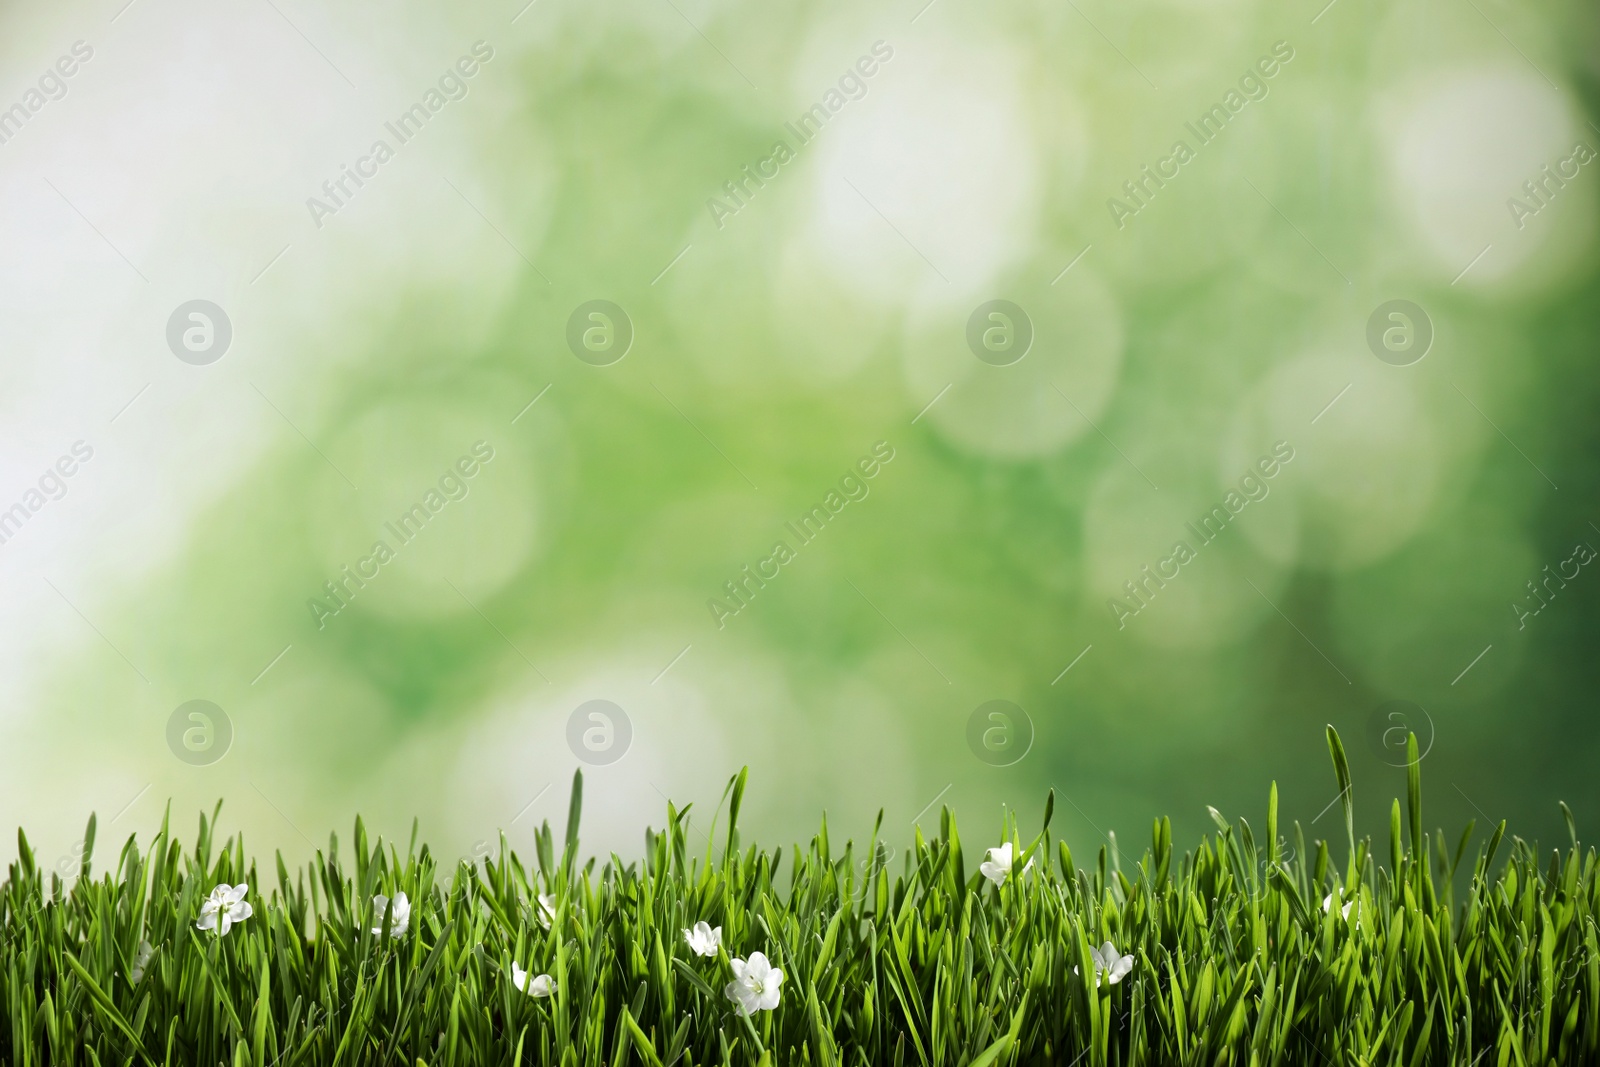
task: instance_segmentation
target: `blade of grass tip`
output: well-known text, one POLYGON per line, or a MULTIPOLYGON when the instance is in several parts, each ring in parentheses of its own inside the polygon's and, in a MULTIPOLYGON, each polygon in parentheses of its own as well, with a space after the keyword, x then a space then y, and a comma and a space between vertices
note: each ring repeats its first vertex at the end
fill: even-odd
POLYGON ((1270 785, 1267 824, 1268 846, 1268 862, 1275 865, 1279 856, 1278 839, 1278 812, 1279 806, 1278 789, 1274 779, 1270 785))
POLYGON ((1564 801, 1558 801, 1569 835, 1574 853, 1578 851, 1578 841, 1574 817, 1570 808, 1564 801))
MULTIPOLYGON (((1028 843, 1014 859, 1014 870, 1018 872, 1027 870, 1034 861, 1036 855, 1042 847, 1045 851, 1045 855, 1048 859, 1048 828, 1053 812, 1053 788, 1047 797, 1046 808, 1042 827, 1039 834, 1028 843)), ((1011 831, 1004 839, 1009 840, 1017 836, 1018 828, 1014 814, 1011 818, 1011 831)))
POLYGON ((1408 851, 1414 861, 1425 864, 1426 858, 1422 826, 1420 770, 1420 761, 1415 733, 1407 733, 1407 794, 1410 837, 1408 851))
POLYGON ((1206 810, 1211 820, 1218 829, 1220 835, 1227 835, 1231 833, 1232 828, 1223 815, 1214 807, 1207 805, 1206 810))
POLYGON ((749 768, 745 765, 739 773, 734 783, 729 808, 729 820, 727 832, 727 843, 725 849, 725 859, 734 854, 736 843, 737 820, 742 803, 742 798, 746 787, 749 768))
POLYGON ((1507 827, 1507 822, 1503 819, 1497 826, 1482 856, 1483 871, 1487 878, 1489 869, 1504 837, 1507 827))
POLYGON ((884 819, 885 809, 880 807, 876 816, 866 855, 869 857, 876 857, 876 847, 881 831, 882 824, 884 819))
POLYGON ((717 1003, 716 994, 709 984, 682 959, 674 958, 671 963, 687 981, 713 1005, 717 1003))
POLYGON ((23 878, 30 881, 33 877, 36 869, 34 855, 20 824, 17 831, 17 838, 18 860, 23 878))
POLYGON ((1467 845, 1475 830, 1476 820, 1474 819, 1469 821, 1459 841, 1450 870, 1452 879, 1464 855, 1467 845))
MULTIPOLYGON (((80 860, 79 881, 84 882, 88 879, 95 839, 97 822, 95 813, 91 812, 86 827, 83 840, 83 849, 80 860)), ((1569 813, 1569 827, 1571 821, 1569 813)))
MULTIPOLYGON (((535 849, 539 864, 539 870, 547 885, 552 882, 555 876, 555 869, 552 843, 548 820, 544 820, 537 829, 535 849)), ((486 868, 490 860, 485 857, 482 861, 486 868)), ((477 864, 473 863, 473 869, 476 874, 477 864)))
POLYGON ((1003 1034, 976 1057, 971 1062, 967 1067, 990 1067, 1010 1046, 1014 1036, 1011 1032, 1003 1034))
POLYGON ((1315 926, 1316 921, 1311 915, 1295 881, 1282 866, 1274 866, 1269 875, 1269 881, 1276 885, 1282 897, 1288 901, 1290 908, 1298 922, 1307 927, 1315 926))
POLYGON ((1326 727, 1328 745, 1340 792, 1339 797, 1343 812, 1347 835, 1347 841, 1353 879, 1353 870, 1355 847, 1355 838, 1353 824, 1353 796, 1348 762, 1342 741, 1336 729, 1331 724, 1326 727))
POLYGON ((1394 876, 1398 878, 1403 868, 1404 858, 1404 849, 1399 799, 1395 799, 1392 804, 1390 819, 1391 851, 1391 870, 1394 876))
MULTIPOLYGON (((731 776, 719 800, 718 804, 713 810, 713 815, 707 836, 707 844, 705 862, 708 872, 712 865, 717 824, 720 817, 722 805, 727 799, 739 779, 739 775, 731 776)), ((741 773, 748 769, 743 767, 741 773)))
POLYGON ((634 1045, 650 1067, 662 1067, 662 1062, 653 1045, 643 1031, 638 1025, 629 1007, 624 1007, 622 1015, 622 1021, 634 1045))
POLYGON ((563 882, 568 880, 573 865, 576 861, 582 804, 582 794, 583 786, 581 769, 577 769, 574 773, 569 805, 562 862, 563 882))

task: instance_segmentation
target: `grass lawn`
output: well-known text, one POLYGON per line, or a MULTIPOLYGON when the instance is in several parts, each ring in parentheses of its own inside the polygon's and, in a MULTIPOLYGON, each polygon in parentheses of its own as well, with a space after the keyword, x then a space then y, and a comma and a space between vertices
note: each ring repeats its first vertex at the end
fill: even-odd
POLYGON ((746 776, 730 781, 703 855, 688 847, 688 811, 669 807, 641 862, 578 863, 582 776, 575 777, 564 841, 543 826, 531 866, 506 847, 476 867, 442 868, 426 846, 370 843, 359 819, 347 846, 332 839, 307 870, 260 869, 238 840, 217 841, 215 812, 187 849, 163 827, 146 846, 130 838, 106 874, 91 870, 95 820, 89 822, 80 874, 70 888, 38 867, 23 834, 0 897, 0 1064, 471 1065, 865 1064, 898 1067, 1031 1064, 1571 1064, 1600 1062, 1600 983, 1595 858, 1576 844, 1547 858, 1498 825, 1474 844, 1472 826, 1454 840, 1424 831, 1414 737, 1406 806, 1394 801, 1386 855, 1354 836, 1349 775, 1339 735, 1328 731, 1343 807, 1344 841, 1307 841, 1298 822, 1280 835, 1274 786, 1262 834, 1213 812, 1218 832, 1175 856, 1166 819, 1135 866, 1103 847, 1085 865, 1049 833, 1053 794, 1040 830, 1010 824, 966 845, 946 810, 938 836, 891 854, 875 837, 863 848, 830 842, 826 826, 803 848, 740 846, 736 826, 746 776))

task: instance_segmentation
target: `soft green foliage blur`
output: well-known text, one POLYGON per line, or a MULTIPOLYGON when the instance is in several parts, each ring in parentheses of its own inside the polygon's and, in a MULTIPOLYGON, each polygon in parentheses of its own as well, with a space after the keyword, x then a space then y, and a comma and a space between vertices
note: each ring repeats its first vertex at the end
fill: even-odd
MULTIPOLYGON (((631 856, 658 793, 707 801, 739 765, 756 774, 747 820, 766 832, 801 835, 822 807, 859 829, 880 809, 903 831, 935 797, 983 821, 1058 789, 1062 833, 1091 853, 1107 831, 1170 812, 1182 833, 1284 781, 1285 807, 1309 822, 1336 796, 1314 773, 1326 722, 1344 730, 1358 786, 1394 787, 1401 773, 1372 717, 1392 699, 1426 708, 1425 762, 1450 821, 1503 815, 1530 835, 1555 831, 1561 797, 1592 827, 1598 578, 1586 567, 1520 627, 1516 606, 1595 529, 1595 173, 1589 163, 1521 227, 1506 202, 1581 141, 1593 147, 1595 12, 1582 5, 1185 2, 767 4, 728 2, 563 4, 443 14, 360 104, 371 114, 283 186, 290 259, 230 297, 240 353, 207 370, 267 427, 265 442, 186 523, 182 544, 150 574, 108 590, 95 620, 148 684, 91 634, 47 663, 27 759, 9 757, 41 810, 109 815, 148 782, 154 787, 120 832, 169 796, 183 812, 222 796, 253 836, 304 858, 318 830, 361 811, 393 836, 413 818, 457 855, 503 831, 524 847, 577 761, 565 744, 567 714, 585 699, 613 699, 632 716, 633 750, 589 775, 598 845, 631 856), (496 57, 350 204, 315 229, 298 206, 480 37, 496 57), (881 40, 894 52, 818 134, 730 216, 707 205, 833 88, 881 40), (965 745, 968 714, 989 699, 1015 700, 1033 719, 1033 748, 1012 767, 986 766, 965 745), (233 719, 233 749, 209 768, 178 763, 162 738, 172 707, 212 699, 233 719), (997 297, 1022 306, 1036 333, 1027 357, 1007 368, 979 363, 964 340, 969 313, 997 297), (1366 346, 1368 315, 1389 299, 1414 300, 1432 318, 1432 350, 1411 367, 1380 362, 1366 346), (567 350, 567 316, 593 298, 625 308, 635 336, 621 363, 593 367, 567 350), (410 545, 384 532, 480 442, 494 454, 410 545), (895 454, 811 544, 786 532, 882 441, 895 454), (1295 454, 1211 545, 1187 532, 1281 443, 1295 454), (1294 53, 1209 144, 1186 131, 1282 40, 1294 53), (707 604, 782 539, 797 557, 722 625, 707 604), (332 618, 309 604, 382 537, 396 556, 332 618), (1195 153, 1130 219, 1107 205, 1181 138, 1195 153), (1131 618, 1109 605, 1182 539, 1196 555, 1131 618)), ((344 63, 364 39, 354 15, 315 34, 344 63)), ((998 1010, 959 1044, 973 1052, 1009 1018, 998 1010)))

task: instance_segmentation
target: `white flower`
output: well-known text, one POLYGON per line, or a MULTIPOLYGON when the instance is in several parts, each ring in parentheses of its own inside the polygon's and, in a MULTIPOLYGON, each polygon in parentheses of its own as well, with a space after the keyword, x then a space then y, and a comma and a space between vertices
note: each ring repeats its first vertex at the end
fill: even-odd
POLYGON ((729 961, 735 977, 725 988, 726 997, 736 1002, 738 1012, 747 1017, 758 1010, 774 1010, 780 1002, 780 987, 785 975, 780 969, 772 967, 762 952, 753 952, 748 961, 736 957, 729 961))
POLYGON ((1000 847, 987 849, 987 860, 980 864, 980 873, 997 886, 1003 885, 1010 873, 1012 865, 1012 844, 1007 842, 1000 847))
POLYGON ((548 894, 538 894, 537 899, 538 909, 537 916, 538 920, 544 928, 549 929, 555 916, 556 899, 554 895, 548 894))
MULTIPOLYGON (((1013 863, 1013 850, 1011 842, 1006 842, 1000 847, 987 849, 987 860, 980 864, 980 873, 998 887, 1004 883, 1009 876, 1013 863)), ((1032 870, 1034 860, 1031 856, 1022 873, 1032 870)))
MULTIPOLYGON (((1090 948, 1091 956, 1094 962, 1096 983, 1097 988, 1101 983, 1103 974, 1112 985, 1119 983, 1132 970, 1135 961, 1133 955, 1121 956, 1111 941, 1107 940, 1099 949, 1090 948)), ((1078 968, 1074 966, 1074 974, 1079 973, 1078 968)))
POLYGON ((154 948, 148 941, 142 939, 137 948, 131 967, 129 977, 131 984, 137 984, 141 981, 147 970, 154 953, 154 948))
MULTIPOLYGON (((408 932, 411 910, 407 895, 403 891, 397 893, 393 900, 392 914, 390 918, 390 936, 394 938, 402 938, 408 932)), ((380 894, 373 897, 375 921, 379 924, 372 929, 373 934, 381 935, 384 913, 390 902, 387 896, 380 894)))
POLYGON ((203 902, 197 928, 203 930, 217 929, 220 936, 227 934, 234 923, 243 921, 253 914, 252 906, 244 900, 249 886, 242 883, 231 887, 226 884, 220 884, 214 888, 207 900, 203 902))
POLYGON ((530 977, 527 971, 521 968, 519 964, 513 961, 512 966, 512 980, 515 987, 536 998, 550 997, 554 991, 554 982, 550 975, 542 974, 530 977))
POLYGON ((721 940, 722 930, 720 926, 712 929, 706 921, 699 921, 690 929, 682 929, 684 939, 692 951, 703 957, 714 957, 721 940))
MULTIPOLYGON (((1354 898, 1344 903, 1341 908, 1341 917, 1346 920, 1349 920, 1350 911, 1356 902, 1354 898)), ((1323 908, 1325 912, 1331 912, 1334 905, 1334 897, 1331 893, 1323 900, 1323 908)))

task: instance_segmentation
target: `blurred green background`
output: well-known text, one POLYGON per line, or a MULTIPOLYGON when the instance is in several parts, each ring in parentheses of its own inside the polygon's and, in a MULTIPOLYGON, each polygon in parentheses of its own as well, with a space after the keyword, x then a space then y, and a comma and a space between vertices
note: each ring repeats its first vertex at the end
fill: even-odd
POLYGON ((1259 821, 1273 779, 1289 815, 1335 832, 1323 725, 1339 727, 1353 756, 1359 819, 1377 832, 1405 778, 1395 748, 1406 727, 1423 735, 1429 825, 1506 818, 1523 837, 1561 837, 1557 799, 1599 831, 1594 700, 1600 578, 1575 549, 1600 545, 1596 492, 1596 12, 1578 3, 1167 2, 762 4, 726 0, 463 6, 145 3, 0 10, 0 105, 25 109, 1 149, 0 508, 24 505, 0 556, 0 813, 67 858, 90 809, 113 839, 225 798, 225 826, 298 857, 361 813, 382 832, 470 855, 502 830, 526 851, 537 820, 561 820, 571 770, 585 768, 587 845, 632 854, 669 796, 707 810, 741 764, 753 768, 747 826, 765 841, 810 835, 825 808, 838 836, 865 834, 880 807, 892 843, 952 804, 973 838, 993 835, 1007 806, 1032 825, 1053 786, 1058 828, 1082 856, 1115 831, 1134 850, 1163 813, 1186 841, 1207 827, 1205 804, 1259 821), (179 359, 166 334, 176 308, 198 298, 222 308, 233 339, 212 363, 179 359), (80 439, 93 449, 56 499, 39 478, 80 439), (1248 500, 1208 544, 1190 529, 1233 491, 1248 500), (80 40, 92 48, 57 98, 43 78, 80 40), (348 565, 369 575, 342 608, 323 589, 348 565), (807 543, 786 527, 817 505, 830 521, 807 543), (428 520, 409 542, 386 526, 420 503, 428 520), (189 700, 211 701, 226 723, 177 716, 189 700), (402 142, 389 125, 416 104, 425 116, 402 142), (1194 558, 1151 581, 1182 540, 1194 558))

